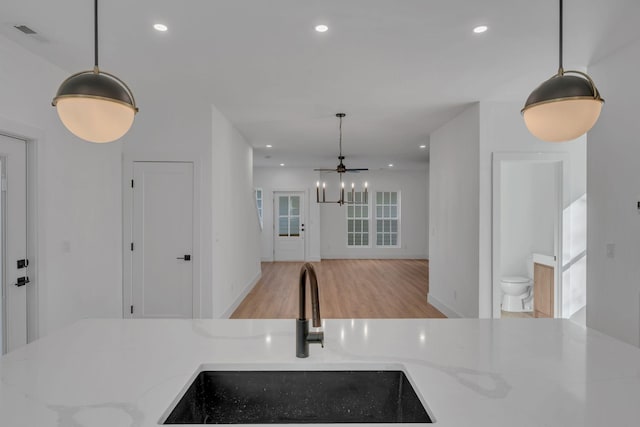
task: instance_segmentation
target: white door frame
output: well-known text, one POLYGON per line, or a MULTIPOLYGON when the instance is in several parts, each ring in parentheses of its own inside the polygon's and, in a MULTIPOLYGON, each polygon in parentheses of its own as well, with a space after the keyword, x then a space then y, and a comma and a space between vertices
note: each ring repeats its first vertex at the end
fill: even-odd
MULTIPOLYGON (((38 193, 40 185, 38 152, 42 143, 46 143, 45 132, 40 129, 0 117, 0 134, 25 141, 26 145, 27 207, 27 257, 29 264, 27 271, 30 282, 27 286, 27 343, 31 342, 39 338, 41 331, 47 329, 40 326, 40 300, 46 292, 41 285, 39 271, 40 259, 44 259, 44 251, 39 245, 40 224, 38 212, 39 212, 38 193)), ((0 355, 4 347, 0 342, 0 355)))
POLYGON ((134 155, 124 155, 123 160, 123 182, 122 186, 123 200, 123 240, 122 244, 123 256, 123 318, 132 318, 130 308, 133 303, 133 286, 132 282, 133 272, 133 254, 131 250, 131 244, 133 240, 133 193, 131 185, 133 178, 134 162, 193 163, 193 244, 192 256, 193 268, 193 318, 200 318, 202 314, 201 256, 200 245, 200 182, 201 167, 199 159, 189 158, 181 158, 171 155, 156 155, 152 156, 134 155))
POLYGON ((554 301, 554 318, 562 318, 562 272, 563 262, 562 258, 563 250, 563 209, 569 204, 570 190, 570 155, 565 152, 541 152, 533 153, 517 152, 513 153, 507 152, 494 152, 492 166, 492 287, 492 318, 501 318, 500 302, 501 292, 500 287, 501 273, 501 226, 501 167, 504 162, 557 163, 559 167, 558 185, 557 192, 558 198, 557 203, 558 209, 554 232, 556 264, 554 271, 554 286, 555 290, 554 301))
MULTIPOLYGON (((272 213, 271 211, 272 219, 272 260, 275 261, 275 244, 277 236, 277 218, 276 211, 277 207, 275 201, 277 193, 302 193, 304 198, 303 203, 303 214, 301 217, 301 224, 304 224, 304 248, 303 261, 308 261, 307 257, 309 252, 307 234, 309 229, 308 218, 310 207, 310 198, 308 189, 297 189, 273 189, 271 193, 272 213)), ((264 207, 264 191, 263 193, 263 209, 264 207)))

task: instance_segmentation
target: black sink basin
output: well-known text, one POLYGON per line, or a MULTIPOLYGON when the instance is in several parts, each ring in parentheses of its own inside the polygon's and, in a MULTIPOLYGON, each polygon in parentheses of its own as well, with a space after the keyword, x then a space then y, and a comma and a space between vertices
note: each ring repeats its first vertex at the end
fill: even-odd
POLYGON ((163 424, 253 424, 358 423, 432 423, 431 419, 403 371, 203 371, 195 379, 163 424))

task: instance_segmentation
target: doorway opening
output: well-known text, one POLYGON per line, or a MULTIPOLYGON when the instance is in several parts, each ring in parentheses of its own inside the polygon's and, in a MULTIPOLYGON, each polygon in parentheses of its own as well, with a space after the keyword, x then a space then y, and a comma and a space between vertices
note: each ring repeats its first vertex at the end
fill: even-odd
POLYGON ((568 187, 569 155, 564 153, 493 153, 493 192, 492 269, 493 317, 547 317, 558 318, 570 316, 565 299, 573 292, 565 270, 563 251, 567 239, 563 238, 571 229, 571 215, 567 215, 564 208, 570 204, 568 187))

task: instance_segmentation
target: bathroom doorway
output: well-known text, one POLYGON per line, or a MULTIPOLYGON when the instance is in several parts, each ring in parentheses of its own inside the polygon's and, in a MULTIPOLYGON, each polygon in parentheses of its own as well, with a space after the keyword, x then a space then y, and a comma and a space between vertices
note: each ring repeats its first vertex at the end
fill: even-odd
POLYGON ((563 317, 562 308, 563 288, 561 266, 564 198, 567 194, 568 153, 493 153, 493 241, 492 267, 493 317, 563 317))

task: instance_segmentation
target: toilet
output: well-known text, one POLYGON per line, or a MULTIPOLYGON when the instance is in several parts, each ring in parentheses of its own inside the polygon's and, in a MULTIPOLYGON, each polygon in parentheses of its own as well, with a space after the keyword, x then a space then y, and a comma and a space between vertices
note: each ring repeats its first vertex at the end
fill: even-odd
POLYGON ((532 302, 533 298, 531 290, 532 288, 532 281, 530 278, 521 276, 508 276, 501 279, 501 288, 503 292, 502 307, 502 311, 515 312, 528 312, 532 311, 532 302))
POLYGON ((510 312, 529 312, 533 311, 533 281, 531 278, 533 275, 533 256, 531 255, 526 258, 526 269, 529 277, 521 276, 506 276, 501 278, 501 289, 503 293, 502 304, 502 310, 510 312))

